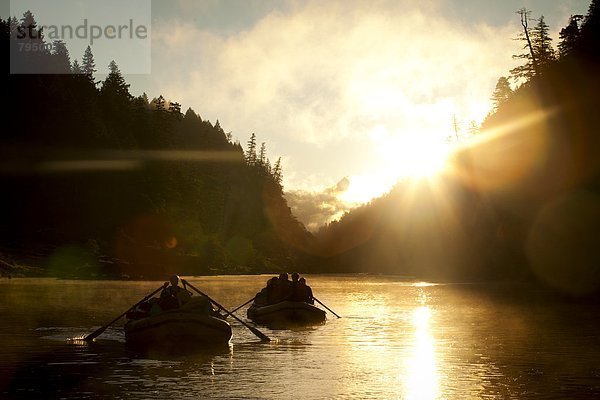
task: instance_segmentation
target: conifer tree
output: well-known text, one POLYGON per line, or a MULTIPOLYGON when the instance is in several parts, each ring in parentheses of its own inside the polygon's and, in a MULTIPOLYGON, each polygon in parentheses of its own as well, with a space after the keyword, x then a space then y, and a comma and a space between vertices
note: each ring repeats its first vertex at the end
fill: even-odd
POLYGON ((256 145, 256 137, 255 133, 252 133, 250 138, 246 145, 248 145, 246 155, 246 160, 247 164, 251 166, 256 165, 257 160, 256 145))
POLYGON ((214 129, 218 131, 217 132, 224 134, 224 132, 220 124, 220 122, 217 118, 215 125, 214 124, 214 129))
POLYGON ((32 51, 14 51, 20 46, 13 46, 10 56, 11 60, 11 65, 25 73, 37 73, 44 71, 52 73, 54 66, 50 57, 50 53, 44 39, 43 28, 39 28, 36 20, 33 14, 28 10, 23 15, 19 23, 15 26, 11 23, 11 29, 15 28, 13 39, 20 43, 25 43, 32 51))
POLYGON ((181 104, 176 102, 171 102, 169 105, 169 109, 167 110, 171 113, 176 114, 181 114, 181 104))
POLYGON ((538 64, 538 68, 543 69, 556 59, 555 52, 551 44, 552 40, 549 34, 549 28, 544 19, 544 16, 542 15, 533 30, 533 36, 532 41, 533 45, 533 49, 536 55, 536 59, 538 64))
POLYGON ((20 26, 17 27, 17 37, 26 41, 43 41, 44 37, 43 32, 43 28, 39 28, 34 16, 30 10, 27 10, 23 15, 20 26))
POLYGON ((530 80, 535 76, 539 75, 549 64, 555 60, 555 52, 551 44, 552 39, 549 34, 549 28, 542 15, 537 24, 533 28, 529 28, 530 12, 524 8, 517 13, 520 15, 523 32, 517 40, 525 41, 526 43, 522 48, 527 51, 521 54, 512 56, 515 59, 521 59, 525 60, 525 64, 515 67, 510 71, 513 78, 517 81, 523 79, 530 80))
POLYGON ((190 120, 196 120, 200 118, 198 116, 191 107, 189 107, 186 112, 184 116, 185 119, 190 120))
POLYGON ((508 80, 506 77, 500 77, 497 82, 495 89, 492 95, 491 99, 493 103, 493 112, 497 111, 498 108, 505 102, 506 102, 513 92, 508 80))
POLYGON ((599 58, 600 56, 600 0, 592 0, 588 10, 588 12, 584 19, 581 29, 581 46, 583 50, 588 57, 599 58))
POLYGON ((103 84, 101 92, 104 94, 125 100, 130 100, 131 96, 129 92, 129 87, 130 85, 126 83, 115 61, 114 60, 110 62, 109 67, 110 72, 103 84))
POLYGON ((83 74, 83 70, 80 65, 78 61, 79 60, 74 60, 74 61, 71 68, 71 72, 76 75, 80 75, 83 74))
POLYGON ((273 168, 272 177, 273 175, 273 179, 281 188, 282 184, 282 178, 283 178, 282 174, 281 157, 276 161, 276 162, 273 168))
POLYGON ((71 64, 69 56, 69 52, 67 48, 65 43, 61 40, 57 40, 53 42, 53 46, 52 59, 54 68, 53 72, 59 74, 67 74, 71 72, 71 64))
POLYGON ((94 57, 90 46, 88 45, 84 53, 82 61, 82 70, 88 81, 92 84, 94 84, 94 80, 93 76, 97 71, 95 65, 94 57))
POLYGON ((584 16, 581 15, 572 15, 569 19, 569 24, 564 28, 560 32, 559 37, 561 41, 558 45, 559 55, 561 58, 565 57, 570 54, 574 51, 580 38, 580 23, 584 16))
POLYGON ((133 105, 135 110, 139 113, 143 113, 150 108, 150 107, 146 93, 143 93, 143 94, 137 97, 133 100, 133 105))
POLYGON ((159 97, 154 100, 153 100, 152 104, 153 103, 155 110, 160 112, 165 111, 166 107, 165 106, 166 101, 164 97, 161 94, 159 97))
POLYGON ((17 31, 17 30, 19 26, 19 22, 17 18, 15 17, 8 17, 6 21, 6 29, 7 38, 16 39, 17 31))
POLYGON ((261 145, 258 158, 258 162, 259 166, 264 167, 266 164, 267 159, 266 152, 266 143, 262 141, 261 145))

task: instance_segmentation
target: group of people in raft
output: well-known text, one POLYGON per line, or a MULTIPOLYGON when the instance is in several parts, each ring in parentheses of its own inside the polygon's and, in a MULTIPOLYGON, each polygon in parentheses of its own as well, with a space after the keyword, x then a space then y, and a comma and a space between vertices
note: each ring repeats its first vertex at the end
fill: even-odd
POLYGON ((312 290, 306 283, 305 278, 301 278, 297 272, 291 275, 291 282, 287 273, 281 273, 278 277, 274 277, 268 280, 266 287, 256 294, 254 301, 255 306, 260 307, 278 303, 284 301, 307 302, 305 303, 314 304, 314 300, 312 290))
MULTIPOLYGON (((258 292, 254 298, 254 305, 260 307, 278 303, 284 301, 296 301, 314 304, 312 289, 306 283, 305 278, 300 278, 299 273, 292 273, 290 282, 288 273, 282 273, 278 277, 274 277, 268 280, 265 288, 258 292)), ((179 286, 180 278, 176 274, 170 277, 169 282, 165 282, 159 298, 152 298, 127 314, 127 318, 132 319, 137 319, 157 314, 163 311, 175 309, 185 306, 192 299, 192 294, 184 287, 179 286)), ((208 314, 221 317, 217 310, 214 309, 210 301, 202 295, 194 298, 196 303, 194 309, 205 308, 208 314)))
MULTIPOLYGON (((170 277, 169 282, 165 282, 159 298, 152 298, 142 303, 134 309, 129 311, 125 316, 129 319, 138 319, 159 314, 164 311, 180 308, 189 302, 193 294, 186 289, 179 286, 180 278, 176 274, 170 277)), ((214 309, 209 301, 202 296, 194 300, 203 304, 197 304, 195 308, 201 308, 209 314, 218 314, 214 309)))

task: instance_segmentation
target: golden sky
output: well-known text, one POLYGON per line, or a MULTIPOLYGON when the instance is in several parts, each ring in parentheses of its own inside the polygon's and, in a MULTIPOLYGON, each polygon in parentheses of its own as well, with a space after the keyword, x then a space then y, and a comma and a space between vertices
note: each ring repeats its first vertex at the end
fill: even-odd
MULTIPOLYGON (((518 18, 514 12, 523 5, 531 8, 535 17, 543 14, 555 33, 566 24, 570 14, 587 10, 586 0, 509 2, 459 0, 397 1, 252 1, 241 6, 241 2, 192 2, 180 0, 180 12, 173 9, 161 10, 153 25, 153 81, 158 92, 196 110, 204 119, 217 120, 244 145, 253 131, 260 142, 266 142, 270 159, 283 158, 285 190, 329 193, 345 176, 350 181, 347 190, 336 195, 337 200, 350 205, 367 201, 388 191, 398 178, 426 174, 442 164, 448 137, 455 135, 454 119, 460 133, 466 133, 471 120, 480 123, 490 109, 489 99, 497 79, 515 65, 511 56, 520 52, 520 43, 512 40, 519 32, 518 18)), ((330 216, 343 211, 337 204, 322 204, 330 216)))
MULTIPOLYGON (((445 139, 454 133, 452 120, 456 116, 461 131, 466 131, 470 121, 480 122, 489 109, 489 98, 498 77, 506 74, 513 64, 511 57, 520 45, 511 39, 518 31, 518 20, 511 8, 499 22, 487 23, 475 10, 470 22, 446 12, 449 2, 431 1, 420 2, 406 1, 284 2, 285 6, 254 1, 263 7, 248 26, 231 28, 225 22, 206 27, 195 18, 183 18, 171 10, 172 16, 157 20, 153 23, 153 79, 160 93, 195 109, 204 119, 216 120, 244 144, 252 132, 267 143, 270 159, 283 156, 285 188, 316 190, 333 185, 347 175, 352 182, 369 182, 371 186, 358 201, 385 192, 398 177, 415 172, 412 167, 429 148, 438 154, 445 139)), ((184 2, 180 4, 186 15, 211 16, 228 21, 219 11, 229 2, 184 2)), ((500 8, 489 2, 489 7, 500 8)))

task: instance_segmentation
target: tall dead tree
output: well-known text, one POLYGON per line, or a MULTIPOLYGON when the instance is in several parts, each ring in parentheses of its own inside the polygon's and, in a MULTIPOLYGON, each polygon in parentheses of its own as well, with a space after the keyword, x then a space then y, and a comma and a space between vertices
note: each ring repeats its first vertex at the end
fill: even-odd
POLYGON ((529 48, 534 68, 537 74, 538 71, 538 65, 535 52, 533 47, 529 33, 528 22, 530 18, 529 17, 531 11, 529 11, 525 8, 521 8, 518 12, 520 16, 521 24, 523 28, 525 37, 526 37, 527 44, 529 48))

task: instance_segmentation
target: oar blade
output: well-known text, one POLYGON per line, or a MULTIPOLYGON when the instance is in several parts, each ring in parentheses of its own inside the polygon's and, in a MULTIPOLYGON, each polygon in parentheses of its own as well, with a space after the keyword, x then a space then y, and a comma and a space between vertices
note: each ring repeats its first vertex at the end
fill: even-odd
POLYGON ((93 332, 83 338, 83 341, 92 341, 103 333, 106 329, 106 327, 102 327, 93 332))
POLYGON ((248 327, 255 335, 261 339, 261 341, 268 342, 272 341, 271 340, 270 338, 257 329, 253 327, 248 325, 248 327))

